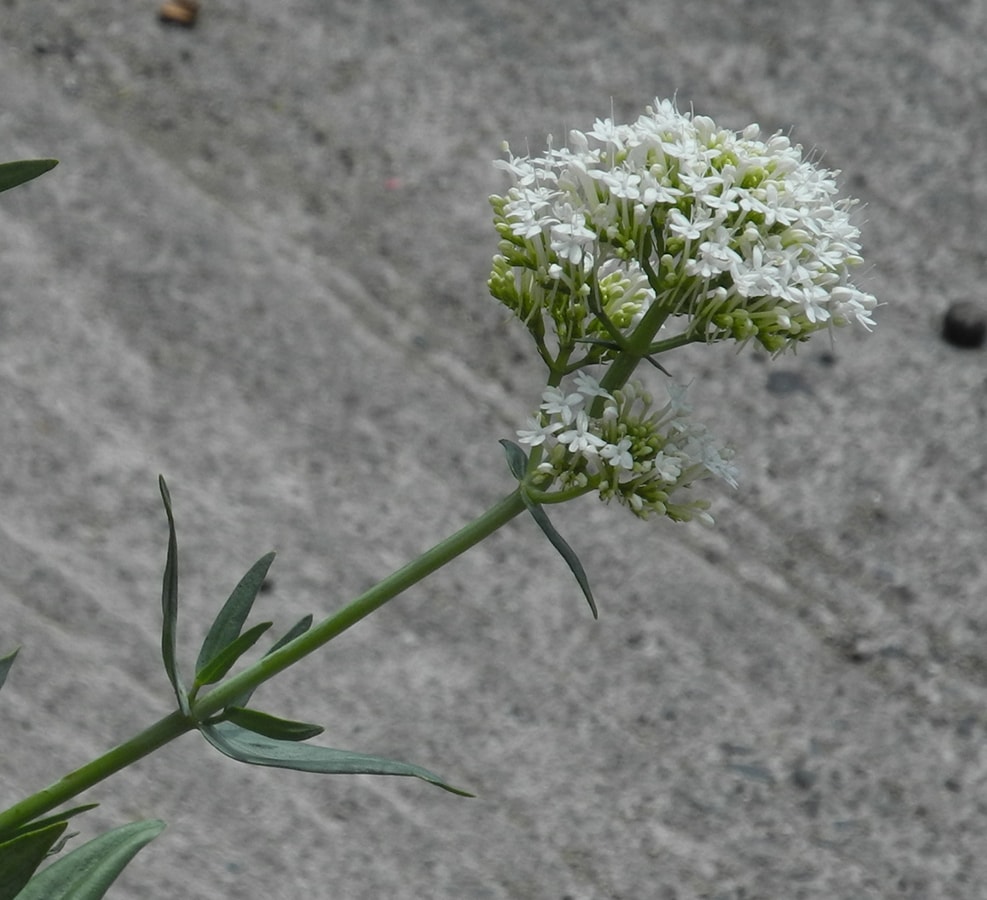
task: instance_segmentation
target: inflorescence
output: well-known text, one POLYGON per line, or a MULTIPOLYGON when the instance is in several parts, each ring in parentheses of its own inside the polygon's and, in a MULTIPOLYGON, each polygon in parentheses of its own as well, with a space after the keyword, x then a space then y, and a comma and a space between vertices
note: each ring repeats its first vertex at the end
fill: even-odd
POLYGON ((489 283, 490 291, 524 321, 540 330, 550 319, 561 344, 604 334, 597 308, 622 332, 629 333, 652 304, 659 302, 692 340, 755 340, 773 353, 786 349, 820 329, 856 322, 870 329, 876 299, 851 284, 850 271, 861 263, 858 229, 849 220, 854 201, 837 199, 836 174, 803 158, 802 149, 780 133, 762 141, 757 124, 739 133, 719 129, 711 119, 679 112, 671 102, 658 100, 632 125, 597 120, 590 132, 570 131, 567 147, 547 149, 543 157, 514 157, 494 162, 513 179, 507 193, 490 197, 501 242, 489 283))
POLYGON ((625 383, 638 361, 692 342, 755 342, 774 354, 793 348, 817 331, 856 323, 870 330, 877 299, 853 285, 850 272, 861 264, 859 233, 849 216, 856 201, 838 198, 837 174, 803 157, 802 149, 780 133, 763 140, 756 124, 739 133, 718 128, 710 118, 679 112, 671 101, 657 100, 633 125, 598 119, 589 132, 570 131, 566 147, 549 147, 541 157, 508 155, 495 163, 512 178, 507 192, 490 198, 500 242, 489 281, 489 290, 527 326, 557 385, 581 367, 624 361, 620 376, 595 380, 580 370, 574 391, 551 386, 518 440, 532 447, 537 480, 560 490, 597 489, 604 500, 616 498, 642 517, 657 513, 675 519, 708 518, 706 501, 680 499, 695 480, 712 475, 737 483, 730 452, 716 446, 703 427, 689 421, 683 386, 669 385, 669 402, 657 410, 639 382, 625 383))
POLYGON ((668 382, 668 401, 655 411, 653 398, 636 381, 612 393, 603 390, 594 378, 579 371, 571 393, 551 387, 544 391, 538 415, 532 416, 518 434, 520 443, 544 448, 535 481, 556 482, 562 490, 595 488, 604 501, 616 499, 642 519, 661 514, 679 522, 696 518, 711 525, 708 500, 684 495, 695 481, 715 475, 735 487, 738 472, 731 462, 733 452, 717 444, 702 425, 688 420, 691 409, 685 399, 685 387, 668 382), (599 414, 592 408, 598 397, 602 402, 599 414))

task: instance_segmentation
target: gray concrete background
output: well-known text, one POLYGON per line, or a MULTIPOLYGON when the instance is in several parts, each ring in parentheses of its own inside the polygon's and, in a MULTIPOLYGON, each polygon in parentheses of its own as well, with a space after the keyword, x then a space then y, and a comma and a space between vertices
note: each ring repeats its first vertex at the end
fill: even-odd
POLYGON ((949 301, 982 297, 987 166, 987 5, 973 0, 610 2, 206 0, 195 30, 163 28, 153 3, 5 0, 0 7, 0 157, 58 156, 57 170, 0 198, 0 649, 24 646, 0 699, 0 805, 45 784, 170 710, 158 647, 160 577, 167 534, 155 476, 170 479, 182 551, 182 638, 189 663, 212 613, 248 566, 270 548, 280 551, 261 612, 284 628, 304 612, 325 613, 465 522, 511 488, 499 446, 538 399, 540 373, 520 333, 483 288, 495 242, 485 196, 504 185, 490 165, 503 139, 533 147, 613 111, 625 122, 659 94, 735 128, 792 129, 864 201, 865 287, 886 303, 873 336, 844 332, 776 362, 716 347, 675 357, 701 417, 738 447, 742 489, 716 493, 717 529, 642 522, 589 500, 554 513, 592 575, 603 615, 595 624, 562 564, 528 521, 513 525, 257 696, 270 710, 328 724, 324 743, 419 761, 480 795, 463 801, 412 780, 301 776, 237 766, 190 735, 91 793, 103 806, 80 821, 83 838, 132 818, 158 816, 170 823, 110 891, 114 898, 536 898, 540 899, 987 898, 985 466, 986 355, 944 345, 937 324, 949 301))

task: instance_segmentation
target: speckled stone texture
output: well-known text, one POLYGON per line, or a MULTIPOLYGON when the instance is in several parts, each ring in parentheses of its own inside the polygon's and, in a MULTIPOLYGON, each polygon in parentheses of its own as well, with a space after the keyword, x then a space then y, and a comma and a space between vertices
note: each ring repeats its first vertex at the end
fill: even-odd
POLYGON ((0 3, 0 159, 58 156, 54 172, 0 197, 0 651, 24 647, 0 697, 0 806, 40 787, 170 711, 170 692, 159 660, 160 582, 167 530, 155 479, 165 473, 175 502, 181 552, 183 658, 190 664, 211 616, 247 567, 270 548, 280 551, 260 610, 283 630, 305 612, 328 613, 511 490, 500 446, 539 398, 540 372, 523 333, 484 291, 495 239, 485 198, 504 183, 490 164, 506 138, 517 151, 611 113, 627 121, 659 94, 735 128, 790 129, 864 201, 865 288, 884 301, 877 331, 816 338, 796 355, 770 361, 749 350, 695 348, 663 359, 691 388, 697 415, 737 446, 743 485, 716 495, 717 528, 646 523, 590 500, 552 511, 555 522, 579 552, 596 586, 602 618, 595 623, 564 566, 530 521, 519 520, 259 694, 256 701, 274 712, 327 724, 323 743, 418 761, 479 795, 465 801, 413 780, 303 776, 237 766, 189 735, 87 795, 103 805, 79 820, 80 841, 123 821, 159 816, 170 824, 114 885, 110 899, 411 900, 815 900, 983 898, 987 879, 985 595, 987 355, 942 341, 942 314, 954 300, 983 298, 987 193, 987 6, 960 0, 642 2, 203 0, 195 29, 163 26, 154 3, 6 0, 0 3))

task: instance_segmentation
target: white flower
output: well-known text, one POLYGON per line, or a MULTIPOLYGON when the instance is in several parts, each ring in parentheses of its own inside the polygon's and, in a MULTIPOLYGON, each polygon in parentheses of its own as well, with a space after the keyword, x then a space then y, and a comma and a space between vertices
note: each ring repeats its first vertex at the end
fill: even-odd
POLYGON ((526 428, 517 430, 517 435, 520 443, 532 446, 537 446, 543 443, 563 426, 561 422, 557 421, 544 424, 536 417, 530 416, 526 422, 526 428))
POLYGON ((624 145, 625 136, 632 136, 633 132, 626 126, 617 126, 608 118, 604 120, 597 119, 592 130, 586 135, 606 144, 610 144, 619 149, 623 149, 624 145))
POLYGON ((599 455, 609 463, 613 467, 618 469, 633 470, 634 464, 634 459, 630 452, 631 442, 629 438, 623 438, 616 444, 605 444, 599 451, 599 455))
POLYGON ((636 200, 641 196, 639 186, 642 179, 642 175, 623 169, 616 169, 608 171, 594 171, 590 175, 608 188, 612 196, 622 199, 636 200))
POLYGON ((574 379, 576 388, 585 398, 601 397, 612 399, 611 394, 600 387, 599 382, 591 376, 580 370, 576 375, 574 379))
POLYGON ((569 424, 573 420, 576 410, 584 401, 583 394, 576 392, 567 395, 560 389, 556 387, 549 387, 542 394, 542 403, 540 408, 550 416, 558 416, 562 424, 569 424))
POLYGON ((559 257, 561 261, 588 267, 592 266, 595 255, 592 248, 597 236, 592 230, 586 227, 586 214, 567 206, 562 212, 563 216, 568 212, 568 217, 550 226, 551 248, 559 257))
POLYGON ((653 460, 653 469, 657 476, 667 483, 673 484, 680 478, 682 471, 682 460, 673 455, 668 455, 664 452, 660 451, 653 460))
POLYGON ((730 235, 724 227, 720 225, 713 234, 707 234, 708 239, 699 244, 696 257, 687 261, 685 271, 691 275, 696 275, 705 280, 714 278, 742 261, 740 255, 731 246, 732 241, 730 235))
POLYGON ((665 386, 669 399, 668 405, 662 410, 662 414, 668 416, 672 419, 676 419, 688 415, 693 409, 686 399, 686 394, 689 384, 684 385, 671 381, 667 381, 665 386))
POLYGON ((726 455, 711 442, 707 441, 703 448, 703 464, 712 474, 722 479, 733 488, 738 488, 739 471, 726 455))
POLYGON ((674 234, 688 240, 699 240, 705 230, 716 222, 714 218, 698 220, 687 218, 678 208, 674 208, 670 211, 667 223, 669 230, 674 234))
POLYGON ((564 446, 572 453, 578 453, 586 455, 596 455, 599 449, 607 443, 596 434, 591 431, 591 425, 588 415, 584 410, 580 410, 576 415, 574 422, 574 427, 559 434, 557 438, 559 443, 564 446))

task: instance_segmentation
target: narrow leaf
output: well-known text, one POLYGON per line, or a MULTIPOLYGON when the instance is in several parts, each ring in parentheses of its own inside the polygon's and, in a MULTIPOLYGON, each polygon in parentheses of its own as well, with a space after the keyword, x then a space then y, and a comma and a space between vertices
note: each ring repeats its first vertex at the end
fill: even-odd
POLYGON ((119 874, 142 847, 155 838, 166 827, 162 821, 149 820, 121 826, 88 842, 50 865, 32 879, 21 893, 17 895, 17 900, 99 900, 119 874))
POLYGON ((1 689, 9 672, 18 653, 20 648, 16 648, 15 650, 0 658, 0 687, 1 689))
POLYGON ((271 552, 256 562, 236 586, 208 631, 196 663, 197 674, 218 655, 221 650, 231 644, 239 635, 271 565, 275 557, 275 553, 271 552))
POLYGON ((275 643, 265 655, 269 655, 289 643, 309 630, 313 622, 313 616, 309 613, 300 620, 283 636, 275 643))
POLYGON ((199 729, 208 742, 225 755, 248 764, 275 767, 322 774, 364 774, 409 776, 416 777, 450 792, 464 796, 473 796, 467 792, 449 785, 432 772, 417 766, 397 761, 352 752, 300 743, 274 740, 244 729, 230 722, 225 722, 214 725, 202 725, 199 729))
POLYGON ((241 656, 255 644, 259 639, 274 623, 268 622, 258 624, 242 634, 221 650, 197 675, 195 681, 195 688, 216 682, 223 678, 241 656))
POLYGON ((519 445, 506 439, 502 439, 499 441, 504 448, 509 468, 512 474, 519 482, 523 482, 527 471, 528 457, 519 445))
MULTIPOLYGON (((284 646, 310 629, 313 622, 313 616, 309 613, 300 620, 281 638, 268 650, 265 656, 269 655, 284 646)), ((252 689, 240 695, 233 700, 230 705, 238 707, 246 707, 253 694, 255 689, 252 689)))
POLYGON ((323 733, 325 729, 318 725, 282 719, 263 712, 234 706, 225 708, 225 719, 247 730, 275 740, 290 741, 304 741, 323 733))
POLYGON ((177 648, 178 582, 177 558, 178 554, 176 532, 170 494, 163 476, 159 476, 159 485, 167 516, 169 528, 169 539, 165 570, 163 580, 162 603, 163 615, 162 638, 162 653, 166 672, 175 692, 182 713, 187 716, 190 714, 188 695, 181 681, 176 662, 177 648))
POLYGON ((26 831, 13 839, 0 844, 0 900, 13 900, 30 880, 32 876, 42 863, 55 843, 69 825, 65 820, 46 824, 26 831))
POLYGON ((16 161, 0 164, 0 193, 39 176, 53 168, 59 161, 52 159, 40 159, 16 161))
POLYGON ((74 816, 97 807, 98 803, 90 803, 71 808, 42 819, 37 819, 19 827, 12 829, 0 836, 0 841, 13 839, 23 834, 40 829, 59 822, 66 821, 74 816))
POLYGON ((543 532, 568 565, 589 604, 594 618, 598 620, 598 612, 586 574, 575 552, 553 526, 542 506, 533 502, 522 490, 521 495, 526 507, 543 532))

